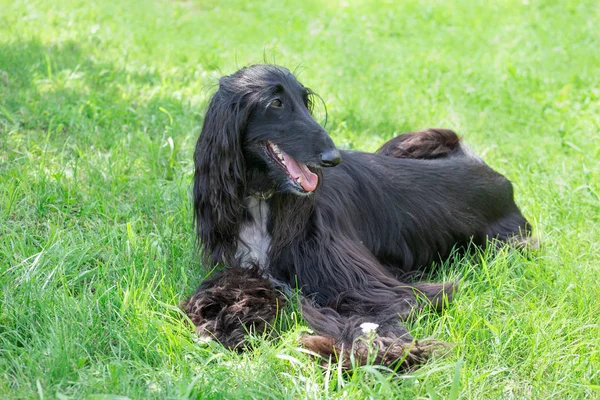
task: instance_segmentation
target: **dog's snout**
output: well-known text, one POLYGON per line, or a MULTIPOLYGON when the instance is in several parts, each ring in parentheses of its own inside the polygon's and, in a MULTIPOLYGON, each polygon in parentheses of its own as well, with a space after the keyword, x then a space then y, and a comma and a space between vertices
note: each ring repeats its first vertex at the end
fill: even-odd
POLYGON ((341 163, 342 159, 339 150, 335 149, 324 152, 324 153, 321 154, 321 165, 324 167, 332 167, 337 165, 341 163))

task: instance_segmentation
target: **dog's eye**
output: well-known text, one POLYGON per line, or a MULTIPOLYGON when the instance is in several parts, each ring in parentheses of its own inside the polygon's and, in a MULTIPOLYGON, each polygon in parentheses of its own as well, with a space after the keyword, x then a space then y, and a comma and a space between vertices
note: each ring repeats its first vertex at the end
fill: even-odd
POLYGON ((283 104, 280 99, 275 99, 269 104, 274 107, 279 108, 283 106, 283 104))

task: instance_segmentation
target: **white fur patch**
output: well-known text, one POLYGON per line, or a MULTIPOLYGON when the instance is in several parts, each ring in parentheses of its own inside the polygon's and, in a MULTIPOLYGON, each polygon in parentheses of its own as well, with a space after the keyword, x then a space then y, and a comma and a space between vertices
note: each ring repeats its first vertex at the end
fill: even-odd
POLYGON ((268 232, 267 226, 269 214, 269 209, 265 200, 252 197, 246 199, 246 204, 252 219, 242 224, 239 235, 238 246, 236 253, 236 257, 240 259, 240 263, 242 267, 247 268, 257 265, 264 271, 268 266, 268 253, 271 241, 271 238, 268 232))

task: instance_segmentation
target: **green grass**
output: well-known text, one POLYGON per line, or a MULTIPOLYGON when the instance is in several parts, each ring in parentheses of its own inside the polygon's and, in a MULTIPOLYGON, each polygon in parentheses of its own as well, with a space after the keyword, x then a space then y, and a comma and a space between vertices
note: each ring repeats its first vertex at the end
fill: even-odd
POLYGON ((334 1, 137 1, 0 0, 0 398, 167 398, 541 398, 600 397, 600 28, 600 7, 596 1, 404 1, 400 2, 334 1), (257 350, 238 356, 213 343, 200 344, 176 307, 208 273, 195 255, 190 196, 193 145, 201 127, 203 112, 219 76, 264 59, 298 70, 301 81, 322 95, 329 113, 327 128, 340 147, 372 150, 397 133, 434 126, 456 129, 493 167, 513 180, 518 203, 545 246, 532 257, 509 252, 455 261, 441 275, 460 278, 461 290, 455 302, 442 315, 425 313, 410 327, 417 338, 432 337, 456 344, 448 355, 436 358, 414 374, 399 376, 368 367, 340 375, 335 365, 325 370, 295 347, 305 324, 291 308, 278 341, 257 339, 257 350))

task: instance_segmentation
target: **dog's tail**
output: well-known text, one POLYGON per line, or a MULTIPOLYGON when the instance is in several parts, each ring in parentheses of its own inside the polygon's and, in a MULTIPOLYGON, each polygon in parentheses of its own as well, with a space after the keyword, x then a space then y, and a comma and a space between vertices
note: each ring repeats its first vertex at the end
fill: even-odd
POLYGON ((439 128, 432 128, 421 131, 405 133, 393 138, 384 144, 376 153, 397 158, 428 159, 435 159, 466 154, 461 144, 459 136, 455 132, 451 130, 439 128))

